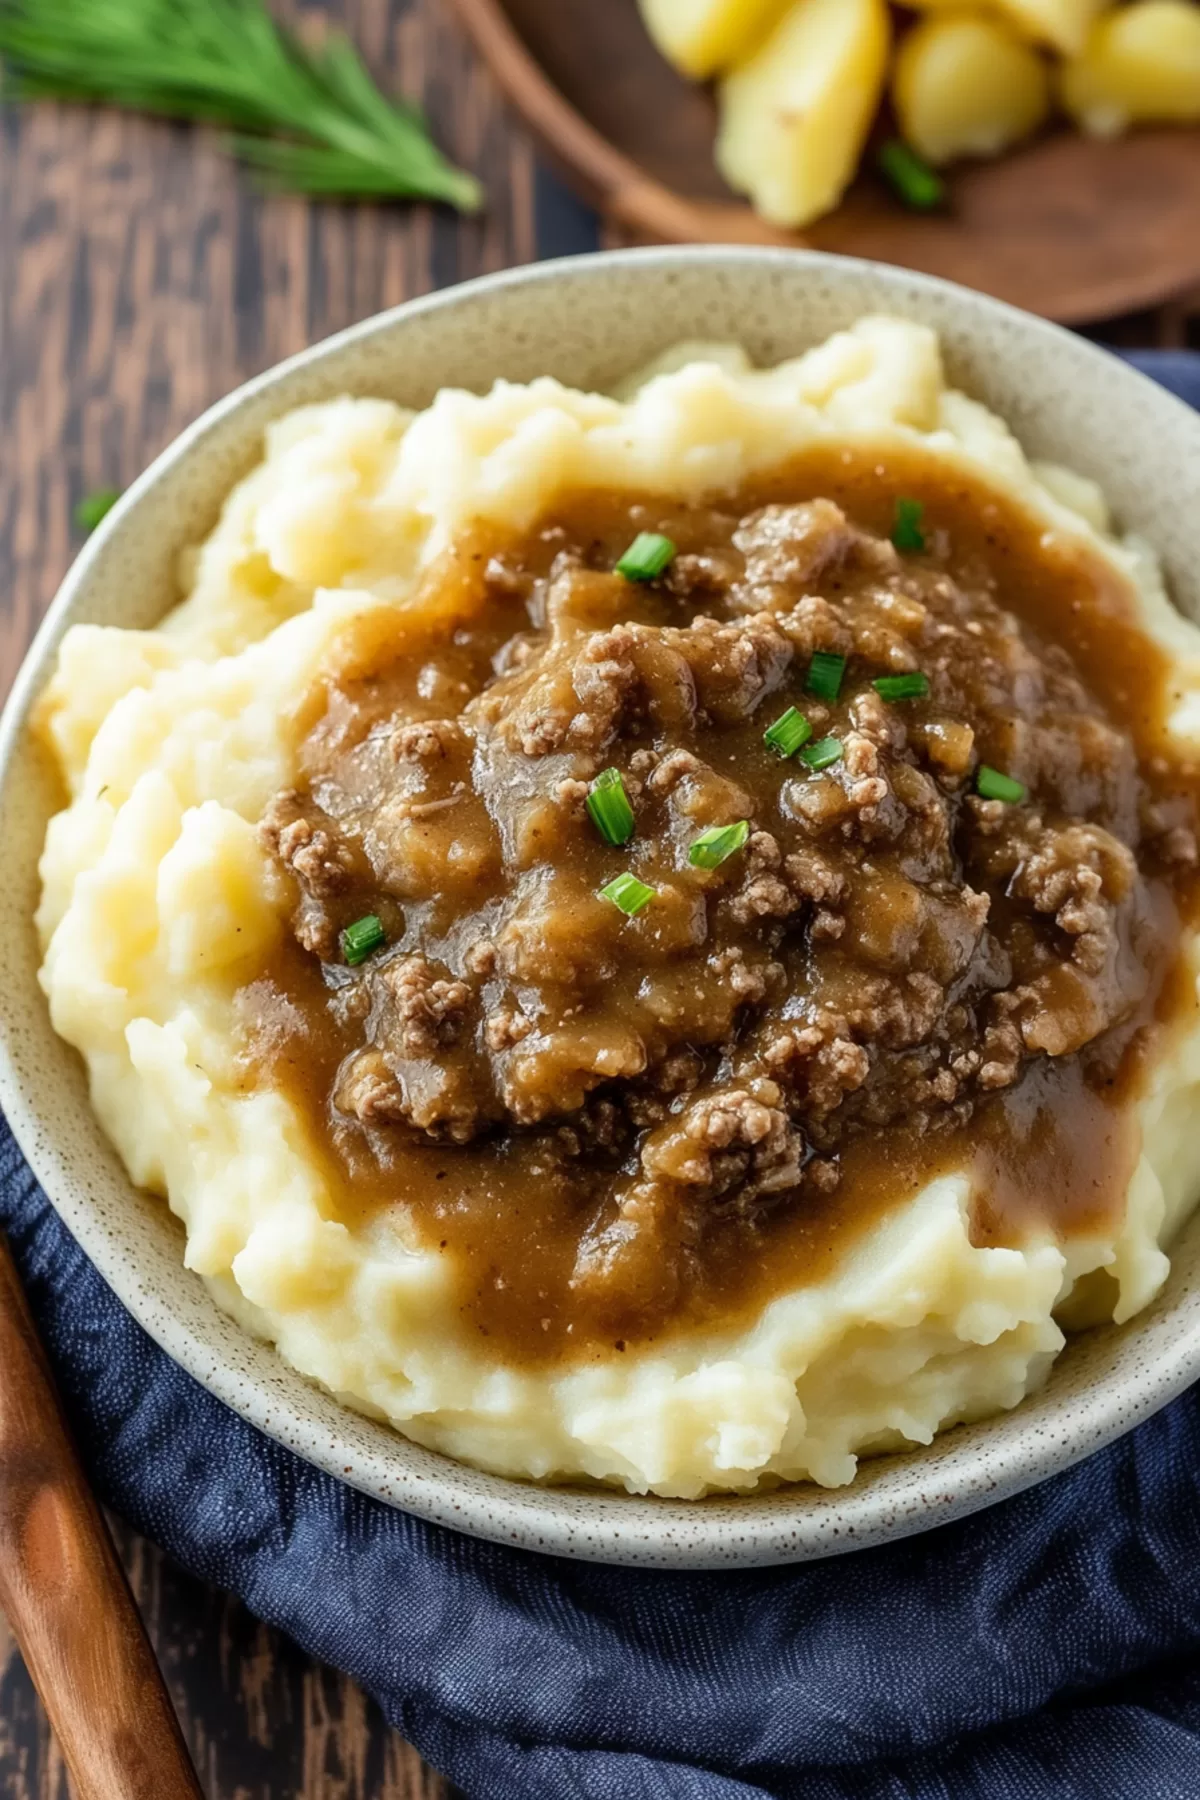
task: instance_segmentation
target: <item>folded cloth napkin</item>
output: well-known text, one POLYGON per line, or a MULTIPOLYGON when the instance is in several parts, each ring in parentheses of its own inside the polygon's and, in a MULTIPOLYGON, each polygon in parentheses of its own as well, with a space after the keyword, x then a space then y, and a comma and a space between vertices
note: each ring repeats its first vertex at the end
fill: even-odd
MULTIPOLYGON (((1200 1789, 1200 1391, 1193 1390, 1107 1450, 1022 1496, 920 1537, 814 1564, 745 1573, 654 1574, 551 1559, 464 1538, 369 1500, 296 1458, 224 1407, 171 1362, 125 1312, 49 1206, 7 1131, 0 1124, 0 1222, 7 1230, 92 1478, 103 1499, 192 1572, 242 1596, 251 1610, 369 1689, 396 1727, 475 1800, 1079 1800, 1197 1800, 1200 1789)), ((1152 372, 1200 398, 1200 357, 1152 372)))
POLYGON ((1183 350, 1153 350, 1121 352, 1125 359, 1195 407, 1200 408, 1200 353, 1183 350))

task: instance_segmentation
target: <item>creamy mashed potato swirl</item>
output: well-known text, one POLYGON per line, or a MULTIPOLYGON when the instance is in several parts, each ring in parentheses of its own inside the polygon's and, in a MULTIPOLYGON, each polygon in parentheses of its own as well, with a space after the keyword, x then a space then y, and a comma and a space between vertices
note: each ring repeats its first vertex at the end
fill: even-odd
POLYGON ((1167 739, 1183 761, 1200 755, 1200 632, 1170 606, 1148 548, 1112 536, 1103 495, 1069 471, 1031 464, 1001 420, 945 384, 934 334, 901 320, 871 317, 799 359, 762 372, 728 346, 682 346, 614 398, 569 390, 548 379, 478 395, 448 390, 416 417, 383 400, 348 398, 296 411, 269 428, 262 464, 233 492, 210 539, 184 559, 185 598, 154 632, 73 627, 42 705, 41 722, 69 788, 70 804, 50 822, 41 867, 42 980, 57 1031, 85 1057, 95 1109, 137 1183, 164 1195, 186 1228, 186 1261, 223 1305, 308 1377, 423 1443, 506 1475, 590 1479, 685 1498, 782 1480, 851 1481, 861 1453, 930 1441, 939 1429, 1013 1406, 1042 1379, 1065 1340, 1056 1316, 1074 1294, 1080 1317, 1101 1303, 1122 1321, 1151 1301, 1168 1271, 1164 1245, 1200 1195, 1200 1171, 1188 1145, 1200 1081, 1200 1027, 1189 1003, 1143 1078, 1136 1108, 1143 1142, 1120 1227, 1063 1240, 1042 1229, 1010 1248, 972 1242, 968 1172, 946 1172, 860 1237, 824 1279, 774 1297, 755 1319, 560 1368, 509 1366, 460 1328, 446 1260, 378 1219, 357 1226, 340 1219, 289 1096, 248 1082, 238 1052, 234 997, 284 937, 291 897, 255 830, 271 796, 295 779, 297 709, 360 614, 404 607, 417 578, 462 528, 487 520, 518 530, 531 526, 559 490, 589 487, 686 498, 732 489, 815 445, 913 447, 984 479, 1042 520, 1048 535, 1082 542, 1109 558, 1137 586, 1145 629, 1173 660, 1167 739))

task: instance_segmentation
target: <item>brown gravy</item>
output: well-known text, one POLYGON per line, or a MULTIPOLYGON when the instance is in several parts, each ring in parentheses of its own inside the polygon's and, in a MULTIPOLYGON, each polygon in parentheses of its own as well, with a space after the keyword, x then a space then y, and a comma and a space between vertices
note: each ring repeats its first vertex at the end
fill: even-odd
MULTIPOLYGON (((271 838, 282 860, 319 825, 345 838, 341 887, 309 892, 298 857, 298 934, 240 995, 248 1084, 275 1084, 295 1102, 335 1216, 441 1252, 453 1264, 463 1327, 504 1358, 533 1364, 613 1354, 695 1327, 734 1327, 782 1291, 824 1278, 854 1239, 943 1170, 972 1169, 976 1240, 1013 1243, 1037 1221, 1069 1234, 1118 1217, 1139 1148, 1131 1109, 1143 1066, 1195 1005, 1179 972, 1180 923, 1195 909, 1195 863, 1187 851, 1197 772, 1166 760, 1167 659, 1137 626, 1134 601, 1116 571, 928 455, 821 450, 747 492, 700 507, 585 493, 564 499, 523 539, 471 533, 431 573, 408 610, 362 620, 301 719, 303 786, 271 838), (507 891, 566 870, 586 897, 634 855, 599 844, 585 818, 565 824, 545 796, 612 764, 631 770, 638 746, 648 752, 637 870, 664 898, 626 928, 572 897, 560 926, 568 941, 595 928, 598 987, 579 981, 576 1013, 603 1035, 633 1017, 652 1052, 649 1072, 589 1078, 582 1107, 568 1104, 578 1065, 515 1064, 541 1029, 513 1038, 514 995, 558 1006, 558 1033, 574 1056, 568 975, 527 969, 496 999, 498 975, 458 928, 466 916, 497 918, 507 891), (496 779, 523 798, 510 812, 479 787, 480 747, 513 728, 539 734, 554 708, 531 714, 522 671, 540 669, 558 604, 572 650, 623 623, 643 628, 647 657, 706 618, 733 628, 769 613, 786 619, 796 649, 791 665, 762 677, 774 645, 769 619, 752 648, 762 692, 750 691, 749 657, 692 662, 700 712, 680 724, 649 673, 633 723, 606 712, 593 739, 523 742, 496 779), (691 825, 726 823, 732 782, 787 849, 790 817, 809 884, 763 921, 747 873, 720 870, 696 898, 678 873, 678 790, 652 800, 655 773, 676 745, 703 763, 687 778, 691 825), (791 702, 814 716, 815 727, 922 774, 891 826, 882 801, 835 817, 788 813, 801 771, 762 750, 762 730, 791 702), (884 1020, 889 998, 963 936, 956 912, 932 951, 902 947, 905 906, 954 908, 917 825, 931 782, 952 825, 955 880, 990 895, 990 950, 981 936, 961 968, 940 971, 941 1011, 923 1039, 884 1020), (810 990, 843 1026, 860 988, 881 994, 875 1013, 824 1041, 869 1051, 871 1075, 824 1112, 776 1052, 810 990), (970 800, 970 771, 938 760, 960 715, 974 721, 973 758, 1024 769, 1041 808, 1007 863, 999 848, 1009 830, 970 800), (385 838, 375 740, 385 727, 476 718, 463 744, 449 734, 412 777, 402 838, 385 838), (340 967, 335 930, 370 910, 406 956, 403 1004, 340 967), (1070 888, 1073 821, 1096 824, 1110 939, 1083 958, 1071 910, 1089 902, 1070 888), (678 1174, 677 1122, 733 1087, 739 1111, 704 1180, 678 1174), (908 654, 933 669, 942 625, 949 648, 929 702, 883 721, 863 682, 908 654), (845 696, 825 709, 804 694, 804 670, 830 619, 851 621, 845 696), (635 586, 609 574, 634 534, 661 530, 679 551, 664 581, 635 586), (674 980, 690 993, 711 979, 715 1024, 676 995, 679 1034, 656 1037, 639 1012, 674 980), (926 553, 888 557, 897 497, 921 498, 926 553), (977 596, 989 673, 963 672, 962 596, 977 596), (650 1072, 692 1058, 683 1086, 646 1088, 650 1072), (754 1136, 763 1109, 794 1133, 792 1147, 754 1136), (810 499, 841 509, 849 536, 827 515, 796 522, 810 499), (649 1140, 665 1143, 661 1176, 639 1161, 649 1140), (710 939, 735 975, 705 975, 710 939), (755 997, 730 1018, 727 978, 755 997), (788 521, 745 526, 768 506, 793 509, 788 521), (1041 887, 1020 892, 1039 856, 1049 871, 1041 887), (595 1116, 615 1093, 629 1117, 595 1116), (808 847, 826 872, 812 890, 808 847), (710 935, 697 951, 696 905, 710 935), (1012 709, 1028 687, 1028 722, 1012 709), (1109 872, 1109 841, 1126 860, 1109 872)), ((851 775, 818 775, 840 808, 851 775)), ((791 868, 760 847, 762 881, 791 868)), ((561 954, 541 919, 538 957, 561 954)))

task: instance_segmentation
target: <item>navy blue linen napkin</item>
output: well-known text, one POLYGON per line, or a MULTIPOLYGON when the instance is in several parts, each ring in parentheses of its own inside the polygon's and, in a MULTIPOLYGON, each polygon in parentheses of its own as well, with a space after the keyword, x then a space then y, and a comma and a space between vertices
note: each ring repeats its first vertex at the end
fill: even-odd
MULTIPOLYGON (((369 1689, 394 1725, 475 1800, 1101 1800, 1198 1800, 1200 1782, 1200 1390, 1192 1390, 1118 1443, 1025 1495, 918 1538, 820 1563, 755 1572, 681 1575, 626 1571, 545 1558, 464 1538, 369 1500, 299 1460, 224 1407, 164 1356, 120 1305, 47 1203, 6 1129, 0 1123, 0 1210, 93 1481, 104 1500, 192 1572, 242 1596, 251 1610, 369 1689)), ((1148 371, 1200 401, 1200 357, 1148 371)))

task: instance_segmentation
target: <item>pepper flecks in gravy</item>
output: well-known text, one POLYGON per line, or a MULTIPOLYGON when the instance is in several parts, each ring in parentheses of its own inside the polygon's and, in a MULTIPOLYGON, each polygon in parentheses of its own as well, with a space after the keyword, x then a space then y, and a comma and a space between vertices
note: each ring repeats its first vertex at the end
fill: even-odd
POLYGON ((363 615, 304 718, 300 784, 271 803, 262 834, 295 885, 294 940, 240 997, 248 1080, 279 1085, 298 1103, 339 1215, 378 1218, 451 1260, 465 1323, 509 1359, 547 1363, 747 1320, 776 1294, 827 1274, 852 1238, 941 1172, 974 1166, 979 1241, 1010 1242, 1040 1221, 1065 1235, 1111 1219, 1121 1209, 1138 1149, 1129 1106, 1141 1064, 1182 1003, 1177 951, 1195 886, 1194 777, 1164 754, 1166 660, 1138 626, 1134 602, 1115 569, 919 451, 892 456, 823 449, 747 492, 700 507, 585 492, 563 501, 525 538, 476 533, 457 540, 406 607, 363 615), (667 539, 674 553, 659 575, 631 580, 615 567, 640 533, 667 539))

